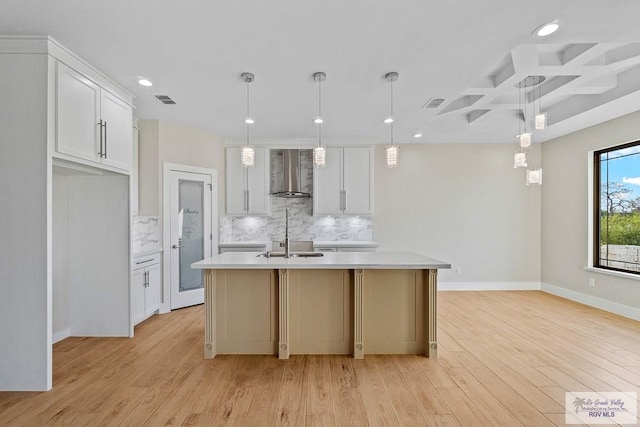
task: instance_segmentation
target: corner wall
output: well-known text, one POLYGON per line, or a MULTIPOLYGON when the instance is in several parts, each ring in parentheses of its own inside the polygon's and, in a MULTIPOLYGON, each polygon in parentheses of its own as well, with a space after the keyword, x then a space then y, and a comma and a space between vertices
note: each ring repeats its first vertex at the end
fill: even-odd
POLYGON ((583 270, 588 264, 588 248, 591 243, 588 238, 590 206, 588 200, 590 185, 588 177, 588 153, 591 151, 640 139, 640 111, 632 114, 543 143, 542 160, 544 167, 544 182, 542 196, 542 227, 541 231, 542 263, 542 286, 544 290, 574 299, 581 298, 581 302, 594 304, 600 302, 599 307, 611 302, 640 309, 640 281, 607 274, 583 270), (595 278, 595 287, 588 287, 589 277, 595 278))
POLYGON ((155 120, 142 120, 138 123, 140 128, 139 141, 140 158, 139 169, 139 215, 146 216, 162 216, 162 177, 163 163, 167 162, 214 169, 218 170, 218 210, 219 216, 224 215, 226 191, 225 172, 225 143, 220 137, 212 133, 191 128, 171 122, 155 120))
MULTIPOLYGON (((374 239, 381 244, 380 251, 411 251, 452 263, 452 269, 438 272, 444 289, 449 285, 471 289, 494 288, 501 286, 506 289, 540 287, 540 186, 525 186, 525 170, 512 168, 516 142, 512 144, 412 144, 400 146, 400 166, 391 170, 385 167, 384 146, 377 146, 375 154, 375 192, 374 239)), ((540 148, 537 144, 529 154, 530 166, 540 166, 540 148)))

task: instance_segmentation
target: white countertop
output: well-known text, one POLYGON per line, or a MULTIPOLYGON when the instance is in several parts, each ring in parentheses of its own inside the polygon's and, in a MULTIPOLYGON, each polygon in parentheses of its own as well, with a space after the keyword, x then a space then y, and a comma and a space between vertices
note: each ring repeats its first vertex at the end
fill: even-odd
POLYGON ((192 264, 191 267, 195 269, 447 269, 452 268, 450 264, 414 253, 404 252, 348 252, 326 253, 321 257, 301 258, 303 257, 291 258, 276 257, 268 258, 257 257, 256 253, 238 252, 227 252, 192 264))
POLYGON ((344 247, 371 248, 376 248, 380 246, 380 244, 374 241, 353 241, 339 240, 337 241, 313 241, 314 248, 331 247, 335 247, 339 248, 344 247))
MULTIPOLYGON (((337 240, 332 241, 313 241, 313 247, 352 247, 375 248, 381 245, 374 241, 357 241, 337 240)), ((251 246, 267 246, 272 243, 269 241, 237 241, 233 242, 218 243, 218 247, 225 248, 241 248, 251 246)))

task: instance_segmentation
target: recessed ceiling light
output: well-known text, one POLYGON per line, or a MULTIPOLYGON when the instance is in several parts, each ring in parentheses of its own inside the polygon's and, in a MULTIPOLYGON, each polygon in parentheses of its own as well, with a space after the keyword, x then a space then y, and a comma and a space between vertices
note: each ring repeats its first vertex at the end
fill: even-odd
POLYGON ((424 134, 418 133, 417 133, 412 136, 415 138, 421 138, 423 135, 424 134))
POLYGON ((244 122, 247 124, 253 124, 255 123, 253 119, 249 117, 247 117, 244 122))
POLYGON ((323 119, 320 117, 318 117, 314 119, 314 123, 318 124, 322 124, 323 123, 323 119))
POLYGON ((550 35, 556 32, 560 27, 560 25, 558 21, 552 21, 541 26, 534 30, 534 34, 539 37, 545 37, 550 35))
POLYGON ((138 82, 141 85, 146 87, 150 87, 153 86, 153 83, 147 79, 146 79, 142 78, 144 79, 139 79, 138 82))
POLYGON ((387 117, 384 121, 384 123, 388 124, 393 123, 394 120, 393 117, 387 117))

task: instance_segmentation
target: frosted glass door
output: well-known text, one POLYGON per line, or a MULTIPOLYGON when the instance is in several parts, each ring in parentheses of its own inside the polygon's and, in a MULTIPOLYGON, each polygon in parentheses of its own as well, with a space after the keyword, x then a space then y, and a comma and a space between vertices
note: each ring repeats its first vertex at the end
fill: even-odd
POLYGON ((211 183, 210 176, 192 173, 172 171, 171 236, 171 274, 172 278, 171 289, 171 305, 172 309, 203 303, 204 299, 202 270, 193 270, 190 265, 211 255, 211 183))
POLYGON ((203 287, 203 280, 199 270, 193 270, 189 267, 192 263, 203 259, 204 255, 204 242, 203 205, 204 187, 203 182, 187 180, 178 180, 179 192, 179 243, 181 247, 179 253, 179 291, 182 292, 197 289, 203 287))

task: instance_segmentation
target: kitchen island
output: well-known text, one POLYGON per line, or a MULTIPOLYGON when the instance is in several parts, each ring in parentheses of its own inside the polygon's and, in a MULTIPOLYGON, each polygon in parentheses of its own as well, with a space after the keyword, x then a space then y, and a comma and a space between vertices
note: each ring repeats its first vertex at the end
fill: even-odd
POLYGON ((366 353, 414 354, 423 353, 430 357, 437 357, 437 269, 450 269, 450 264, 413 253, 355 252, 324 253, 320 256, 266 257, 251 253, 230 253, 221 254, 192 264, 192 268, 204 270, 205 294, 205 321, 204 358, 214 358, 216 354, 276 354, 284 360, 291 354, 352 354, 356 358, 363 358, 366 353))

